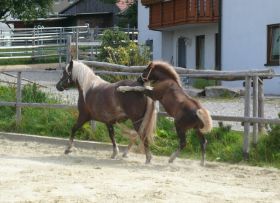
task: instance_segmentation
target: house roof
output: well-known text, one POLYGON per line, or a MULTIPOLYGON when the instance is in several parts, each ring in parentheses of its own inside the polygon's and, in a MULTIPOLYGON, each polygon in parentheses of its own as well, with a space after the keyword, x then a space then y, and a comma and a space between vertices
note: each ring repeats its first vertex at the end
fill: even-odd
POLYGON ((67 10, 71 8, 75 5, 81 1, 82 0, 76 0, 76 1, 65 8, 59 12, 61 14, 65 12, 67 10))
POLYGON ((80 13, 89 13, 106 12, 117 13, 128 8, 129 4, 134 1, 132 0, 119 0, 118 3, 115 4, 107 3, 106 0, 78 0, 76 1, 59 12, 61 14, 76 15, 80 13))

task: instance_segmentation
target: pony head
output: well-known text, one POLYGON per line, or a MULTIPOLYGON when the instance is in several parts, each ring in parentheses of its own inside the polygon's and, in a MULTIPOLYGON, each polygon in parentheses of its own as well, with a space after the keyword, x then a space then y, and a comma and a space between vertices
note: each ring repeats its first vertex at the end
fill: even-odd
POLYGON ((148 64, 147 68, 145 68, 141 75, 138 79, 138 82, 142 83, 149 82, 147 81, 153 82, 162 81, 168 79, 174 80, 180 87, 181 85, 181 84, 179 76, 175 70, 174 67, 167 63, 162 61, 153 61, 148 64))
POLYGON ((58 91, 62 91, 67 89, 71 86, 74 85, 74 82, 72 78, 73 62, 73 61, 72 59, 68 65, 67 65, 63 71, 62 76, 56 85, 56 87, 58 91))

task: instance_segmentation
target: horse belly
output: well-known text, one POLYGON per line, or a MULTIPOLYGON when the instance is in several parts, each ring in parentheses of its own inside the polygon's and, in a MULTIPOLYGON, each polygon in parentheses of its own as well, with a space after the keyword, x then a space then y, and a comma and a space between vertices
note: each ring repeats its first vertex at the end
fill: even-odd
POLYGON ((92 106, 91 111, 92 118, 95 120, 106 123, 114 123, 127 118, 127 116, 120 106, 110 107, 106 105, 107 106, 97 106, 99 107, 92 106))

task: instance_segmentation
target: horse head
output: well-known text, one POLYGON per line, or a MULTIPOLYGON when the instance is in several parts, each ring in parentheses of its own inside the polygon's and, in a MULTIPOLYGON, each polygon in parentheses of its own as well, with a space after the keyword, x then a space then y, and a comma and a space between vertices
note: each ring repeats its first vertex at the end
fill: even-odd
POLYGON ((72 79, 73 61, 71 60, 69 64, 67 65, 63 71, 62 76, 56 85, 56 87, 58 91, 62 91, 67 89, 74 84, 74 81, 72 79))
POLYGON ((141 75, 137 80, 138 82, 143 84, 144 83, 146 82, 155 80, 154 76, 153 78, 153 73, 151 72, 155 72, 153 70, 154 66, 153 62, 150 62, 148 65, 143 71, 141 75))
POLYGON ((144 70, 141 75, 138 79, 138 82, 143 83, 150 81, 150 82, 154 82, 161 81, 169 79, 174 80, 180 87, 181 85, 181 84, 179 76, 175 70, 174 67, 167 63, 163 61, 154 61, 150 63, 149 64, 144 70))

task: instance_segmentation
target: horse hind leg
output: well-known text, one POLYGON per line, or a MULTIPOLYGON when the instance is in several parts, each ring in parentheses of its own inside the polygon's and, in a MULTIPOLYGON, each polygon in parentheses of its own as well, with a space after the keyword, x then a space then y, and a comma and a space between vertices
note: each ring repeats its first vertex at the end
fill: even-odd
POLYGON ((178 157, 181 151, 185 148, 186 144, 186 134, 185 136, 186 130, 181 128, 181 127, 176 125, 176 129, 177 135, 179 138, 179 145, 178 149, 174 152, 172 154, 169 159, 169 163, 173 163, 173 162, 176 158, 177 157, 178 157))
POLYGON ((206 139, 202 133, 198 130, 196 130, 198 136, 200 140, 201 150, 202 155, 201 160, 201 165, 204 166, 205 166, 206 154, 207 139, 206 139))
POLYGON ((141 124, 140 123, 136 123, 135 125, 134 123, 134 129, 139 133, 137 133, 140 137, 141 141, 143 144, 146 157, 146 162, 144 163, 149 164, 151 162, 152 156, 151 151, 150 153, 149 143, 150 141, 148 137, 146 137, 146 133, 145 130, 141 129, 140 128, 141 124))
POLYGON ((151 162, 152 156, 149 146, 149 140, 148 139, 144 139, 143 144, 144 142, 144 146, 146 158, 146 162, 144 163, 149 164, 151 162))
POLYGON ((129 144, 123 154, 122 157, 127 158, 128 156, 128 154, 131 148, 135 143, 138 135, 136 131, 135 130, 125 129, 126 130, 122 130, 128 135, 129 140, 129 144))
POLYGON ((113 152, 111 156, 112 159, 115 159, 119 152, 119 149, 116 143, 115 138, 115 134, 114 130, 113 125, 109 124, 107 124, 107 128, 109 133, 110 138, 112 142, 113 148, 113 152))

